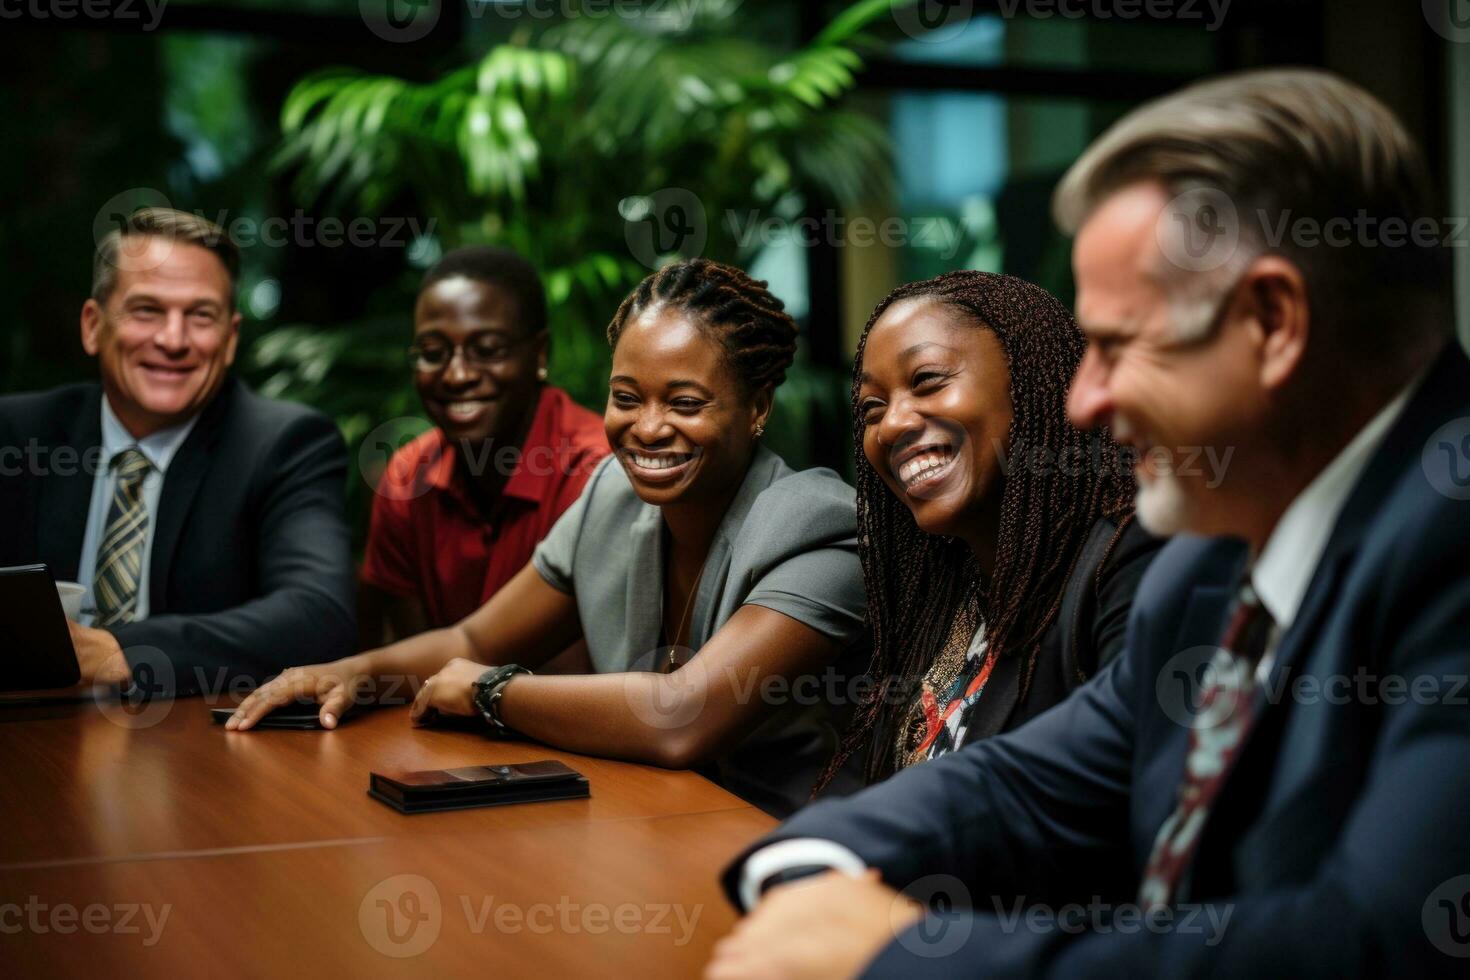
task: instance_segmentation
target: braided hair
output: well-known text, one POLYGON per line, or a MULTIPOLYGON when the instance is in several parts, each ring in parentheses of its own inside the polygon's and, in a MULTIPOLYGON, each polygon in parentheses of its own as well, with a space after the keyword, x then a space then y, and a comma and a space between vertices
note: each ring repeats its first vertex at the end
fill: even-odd
POLYGON ((783 302, 769 291, 767 282, 754 279, 739 268, 698 257, 670 263, 644 279, 621 304, 607 329, 609 344, 615 347, 624 328, 654 307, 669 306, 680 309, 713 334, 723 348, 727 362, 747 394, 779 386, 794 358, 798 331, 795 321, 785 311, 783 302))
POLYGON ((1046 290, 1018 278, 976 271, 960 271, 898 287, 876 306, 856 351, 852 390, 857 496, 857 524, 872 643, 869 696, 860 704, 834 758, 816 785, 822 789, 865 742, 869 745, 864 775, 870 783, 886 777, 895 769, 897 734, 926 670, 950 644, 967 645, 981 621, 996 657, 1023 657, 1020 697, 1024 699, 1036 666, 1042 636, 1058 615, 1064 586, 1094 522, 1103 515, 1119 520, 1120 532, 1131 509, 1135 482, 1116 445, 1104 432, 1081 433, 1068 422, 1065 410, 1066 393, 1086 346, 1070 312, 1046 290), (1012 411, 994 571, 987 579, 965 542, 922 532, 908 507, 889 490, 863 453, 864 421, 859 409, 859 381, 868 334, 893 303, 919 297, 947 305, 965 322, 994 333, 1008 358, 1012 411), (1063 465, 1028 465, 1038 452, 1063 465))

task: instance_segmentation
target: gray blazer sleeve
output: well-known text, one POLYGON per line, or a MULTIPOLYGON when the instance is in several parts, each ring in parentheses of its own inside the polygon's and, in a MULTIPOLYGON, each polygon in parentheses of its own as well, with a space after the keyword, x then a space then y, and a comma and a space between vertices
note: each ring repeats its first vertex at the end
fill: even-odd
POLYGON ((847 646, 862 634, 865 606, 863 578, 857 551, 854 491, 828 470, 806 470, 781 479, 762 492, 752 508, 735 546, 736 562, 748 566, 753 584, 744 602, 769 608, 788 616, 847 646))

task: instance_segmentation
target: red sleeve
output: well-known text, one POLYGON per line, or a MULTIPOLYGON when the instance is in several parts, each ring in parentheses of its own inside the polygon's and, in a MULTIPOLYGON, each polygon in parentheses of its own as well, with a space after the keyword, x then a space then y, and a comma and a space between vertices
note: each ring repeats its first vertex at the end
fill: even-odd
POLYGON ((568 476, 559 489, 554 507, 555 511, 551 517, 552 523, 571 506, 581 494, 592 473, 603 459, 611 452, 604 439, 588 446, 577 456, 570 466, 568 476))
POLYGON ((613 451, 607 443, 607 434, 603 429, 603 418, 587 412, 588 420, 578 433, 581 448, 567 468, 567 476, 557 492, 556 503, 556 513, 551 514, 551 523, 556 523, 556 519, 582 495, 582 491, 599 463, 613 451))
MULTIPOLYGON (((414 501, 375 491, 360 577, 364 583, 396 596, 411 597, 419 595, 417 552, 410 513, 414 501)), ((384 481, 390 486, 407 486, 408 482, 397 479, 406 467, 405 447, 397 453, 391 461, 384 481)))

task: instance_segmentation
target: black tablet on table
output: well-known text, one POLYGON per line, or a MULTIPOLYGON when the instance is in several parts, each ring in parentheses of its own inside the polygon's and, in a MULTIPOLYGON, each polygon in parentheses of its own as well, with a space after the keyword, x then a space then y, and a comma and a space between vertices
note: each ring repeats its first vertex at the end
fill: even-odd
POLYGON ((45 564, 0 568, 0 641, 3 645, 3 663, 0 667, 0 691, 25 691, 69 687, 80 682, 80 673, 68 626, 53 576, 45 564))

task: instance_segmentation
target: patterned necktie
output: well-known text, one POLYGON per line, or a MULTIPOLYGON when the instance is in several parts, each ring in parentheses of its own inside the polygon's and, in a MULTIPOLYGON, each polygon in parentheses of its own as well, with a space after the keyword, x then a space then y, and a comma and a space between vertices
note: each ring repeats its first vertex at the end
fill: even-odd
POLYGON ((1203 675, 1198 709, 1191 725, 1189 750, 1176 808, 1161 826, 1146 864, 1138 900, 1146 910, 1169 905, 1191 860, 1216 797, 1235 762, 1254 719, 1254 672, 1267 644, 1273 623, 1249 583, 1241 586, 1233 614, 1220 647, 1216 649, 1203 675))
POLYGON ((152 466, 138 448, 129 448, 115 455, 110 463, 114 474, 114 488, 104 532, 98 552, 93 587, 97 610, 95 625, 101 627, 131 622, 135 612, 148 526, 148 513, 142 498, 142 484, 152 466))

